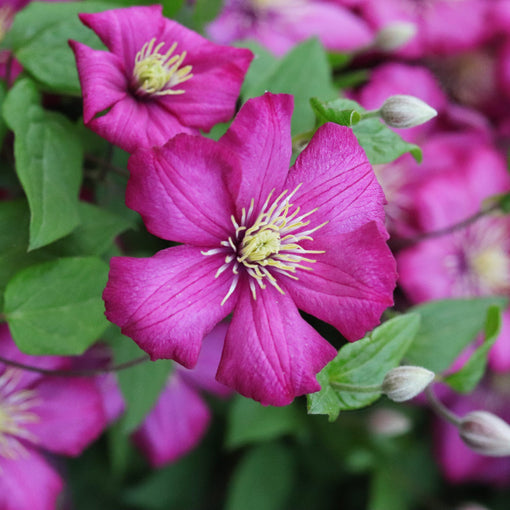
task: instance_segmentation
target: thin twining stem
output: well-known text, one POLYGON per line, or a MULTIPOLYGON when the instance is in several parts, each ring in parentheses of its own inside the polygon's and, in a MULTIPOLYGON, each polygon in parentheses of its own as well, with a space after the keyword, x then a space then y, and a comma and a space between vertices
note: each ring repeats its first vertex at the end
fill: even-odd
POLYGON ((499 209, 499 204, 494 204, 476 213, 457 223, 450 226, 433 231, 425 232, 410 238, 394 239, 394 244, 396 244, 398 248, 402 248, 407 247, 428 239, 439 237, 450 234, 454 232, 462 229, 474 223, 483 217, 499 209))
MULTIPOLYGON (((88 161, 94 164, 98 165, 104 169, 112 172, 123 177, 129 177, 129 171, 115 165, 111 163, 107 160, 91 155, 87 154, 85 157, 86 161, 88 161)), ((103 177, 105 176, 100 176, 103 177)))
POLYGON ((15 361, 0 357, 0 362, 13 367, 28 371, 39 373, 46 375, 66 377, 77 377, 101 375, 101 374, 121 371, 132 367, 150 360, 149 355, 144 355, 129 361, 115 365, 92 369, 47 369, 36 367, 15 361))
POLYGON ((431 385, 429 385, 425 390, 426 397, 433 410, 439 415, 449 422, 457 427, 460 425, 461 419, 460 417, 452 412, 443 405, 432 390, 431 385))

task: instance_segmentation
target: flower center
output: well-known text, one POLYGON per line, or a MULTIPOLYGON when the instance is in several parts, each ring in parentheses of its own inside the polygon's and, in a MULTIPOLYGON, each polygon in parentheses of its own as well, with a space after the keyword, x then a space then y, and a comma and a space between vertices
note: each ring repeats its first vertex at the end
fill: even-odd
POLYGON ((133 75, 137 92, 143 95, 174 95, 186 93, 184 89, 172 89, 177 85, 186 81, 193 77, 191 64, 181 67, 187 53, 186 51, 172 56, 177 46, 177 42, 174 42, 166 53, 159 53, 165 44, 163 41, 155 46, 156 38, 144 44, 142 48, 137 54, 135 58, 135 65, 133 71, 133 75))
POLYGON ((481 283, 484 287, 493 291, 504 290, 510 284, 509 277, 509 258, 507 254, 501 246, 492 246, 485 249, 473 256, 470 262, 471 266, 477 275, 481 283))
POLYGON ((21 440, 36 442, 35 436, 25 428, 27 424, 35 422, 40 418, 29 409, 38 404, 35 391, 26 389, 16 389, 23 373, 17 369, 7 368, 0 377, 0 457, 15 459, 27 454, 26 448, 21 440))
POLYGON ((256 288, 265 289, 268 282, 284 295, 276 276, 281 275, 297 280, 296 273, 298 269, 313 270, 304 263, 315 263, 316 259, 311 259, 307 255, 325 253, 321 250, 308 250, 299 245, 303 240, 313 241, 311 234, 325 225, 327 222, 312 228, 307 227, 310 223, 308 217, 314 213, 316 209, 300 215, 300 207, 294 207, 290 201, 301 185, 300 183, 290 194, 287 189, 271 202, 274 189, 268 196, 259 214, 254 220, 254 199, 252 199, 248 211, 243 207, 239 223, 232 215, 231 219, 235 230, 233 235, 221 243, 221 247, 203 252, 204 256, 225 252, 225 263, 217 270, 216 277, 229 268, 233 274, 233 280, 230 288, 222 302, 223 305, 234 291, 238 283, 241 269, 249 276, 249 284, 253 299, 256 299, 256 288))

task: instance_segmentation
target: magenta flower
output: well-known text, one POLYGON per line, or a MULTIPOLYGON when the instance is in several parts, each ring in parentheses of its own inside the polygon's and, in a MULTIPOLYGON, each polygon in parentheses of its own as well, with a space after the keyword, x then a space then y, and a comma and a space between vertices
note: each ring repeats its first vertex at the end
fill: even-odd
POLYGON ((366 46, 372 42, 372 32, 364 21, 346 7, 321 0, 226 0, 224 7, 218 18, 208 26, 207 32, 211 39, 223 44, 241 40, 255 40, 276 54, 281 56, 298 43, 313 36, 317 37, 328 50, 347 51, 366 46))
MULTIPOLYGON (((465 228, 438 237, 425 240, 401 252, 397 257, 401 286, 413 302, 452 297, 468 297, 488 295, 510 296, 510 219, 506 216, 491 215, 483 218, 465 228)), ((443 172, 433 174, 417 186, 410 197, 414 204, 415 219, 422 232, 439 230, 456 224, 477 212, 486 197, 510 191, 510 178, 503 158, 491 148, 482 145, 465 146, 455 155, 446 144, 443 148, 447 157, 443 159, 443 172)), ((501 371, 510 370, 510 310, 504 312, 502 332, 490 353, 491 368, 501 371)))
MULTIPOLYGON (((100 395, 93 381, 80 378, 69 378, 62 384, 62 378, 46 376, 0 364, 0 508, 7 510, 29 509, 34 510, 53 510, 56 506, 56 499, 63 486, 61 478, 44 458, 44 451, 71 456, 76 456, 101 433, 106 424, 100 395)), ((70 359, 55 357, 32 357, 20 353, 13 342, 6 325, 0 325, 0 357, 45 369, 60 369, 69 367, 70 359)))
POLYGON ((296 396, 319 390, 315 376, 337 351, 300 317, 298 308, 334 325, 350 340, 357 339, 378 323, 381 312, 392 303, 392 292, 396 278, 393 258, 385 243, 383 196, 366 156, 349 128, 328 124, 320 128, 289 172, 291 149, 290 122, 293 103, 291 96, 267 94, 246 103, 220 142, 181 134, 160 148, 138 150, 129 161, 131 175, 127 189, 127 205, 140 213, 149 231, 160 237, 185 244, 161 251, 149 259, 113 257, 109 280, 104 293, 107 316, 154 358, 171 358, 190 368, 196 363, 202 339, 221 319, 233 312, 216 378, 222 383, 265 404, 286 405, 296 396))
POLYGON ((177 365, 169 378, 165 388, 159 398, 156 404, 139 429, 133 435, 134 442, 146 456, 153 467, 160 467, 181 457, 197 446, 205 434, 210 422, 211 414, 206 403, 200 395, 199 390, 205 390, 216 395, 224 397, 231 393, 226 386, 217 383, 214 378, 221 354, 227 327, 227 323, 220 323, 204 338, 203 345, 198 362, 194 369, 188 370, 177 365))
POLYGON ((414 23, 417 28, 417 35, 403 48, 397 52, 407 57, 417 57, 452 54, 469 50, 477 47, 488 37, 492 35, 492 26, 487 24, 488 10, 490 2, 483 0, 430 0, 425 2, 413 0, 367 0, 360 5, 365 19, 377 30, 396 22, 401 21, 414 23))
POLYGON ((110 51, 97 51, 75 41, 69 41, 75 53, 83 95, 85 124, 101 136, 129 152, 141 146, 161 145, 179 132, 198 133, 199 129, 207 131, 219 122, 227 121, 233 116, 240 87, 252 58, 250 50, 218 46, 174 21, 162 17, 162 7, 156 6, 124 8, 93 14, 81 14, 80 19, 98 35, 110 51))

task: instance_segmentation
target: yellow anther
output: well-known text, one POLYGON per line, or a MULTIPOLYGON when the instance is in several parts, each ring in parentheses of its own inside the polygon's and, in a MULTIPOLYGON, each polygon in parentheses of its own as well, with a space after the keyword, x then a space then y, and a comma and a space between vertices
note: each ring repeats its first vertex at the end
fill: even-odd
POLYGON ((143 94, 154 95, 174 95, 186 93, 184 89, 174 89, 173 87, 192 78, 192 66, 189 65, 181 67, 186 56, 187 52, 183 50, 182 54, 173 55, 177 45, 175 41, 166 53, 159 53, 165 44, 165 42, 160 43, 155 46, 156 40, 154 37, 150 42, 145 43, 140 51, 136 54, 133 75, 136 82, 137 90, 143 94))

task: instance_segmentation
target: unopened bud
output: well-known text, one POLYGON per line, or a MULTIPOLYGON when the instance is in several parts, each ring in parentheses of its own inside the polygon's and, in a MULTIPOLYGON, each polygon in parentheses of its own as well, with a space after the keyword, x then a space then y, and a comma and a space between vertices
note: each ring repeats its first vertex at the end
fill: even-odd
POLYGON ((473 503, 469 502, 460 505, 454 510, 490 510, 486 507, 478 504, 479 503, 473 503))
POLYGON ((417 31, 417 27, 414 23, 408 22, 396 22, 382 28, 376 35, 374 43, 374 46, 383 51, 388 52, 396 50, 402 47, 416 35, 417 31))
POLYGON ((489 456, 506 456, 510 455, 510 426, 503 420, 494 414, 484 411, 474 411, 469 413, 461 419, 459 426, 459 433, 462 440, 469 448, 478 453, 489 456))
POLYGON ((368 423, 370 431, 379 435, 391 437, 402 435, 410 431, 412 425, 410 419, 403 413, 392 409, 380 408, 375 410, 370 414, 368 423))
POLYGON ((437 115, 437 111, 433 108, 423 101, 413 96, 407 95, 395 95, 386 99, 379 111, 381 117, 387 125, 396 128, 409 128, 417 126, 426 122, 437 115))
POLYGON ((433 372, 422 367, 416 366, 400 366, 389 371, 386 375, 382 384, 382 391, 390 399, 396 402, 402 402, 413 398, 420 393, 431 383, 435 376, 433 372))

